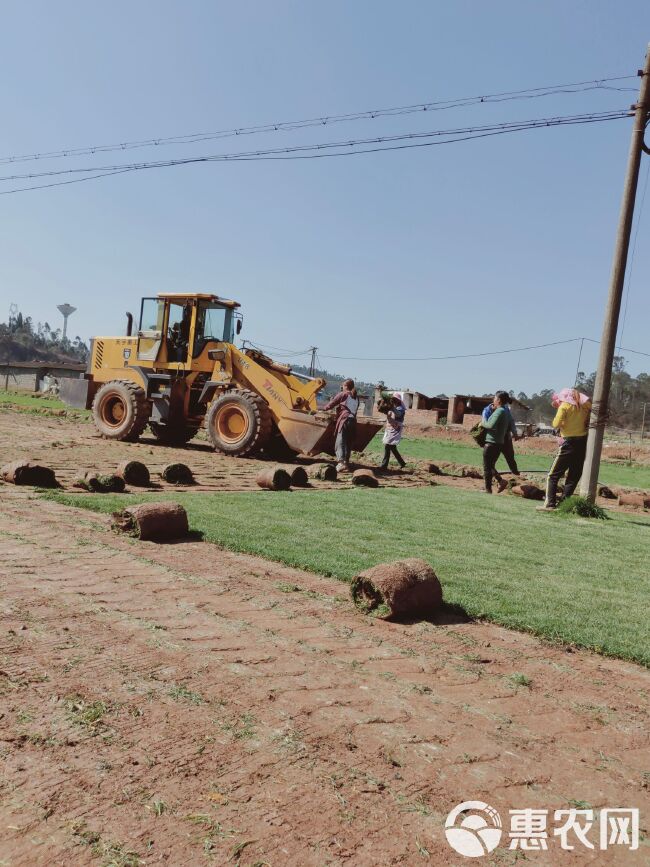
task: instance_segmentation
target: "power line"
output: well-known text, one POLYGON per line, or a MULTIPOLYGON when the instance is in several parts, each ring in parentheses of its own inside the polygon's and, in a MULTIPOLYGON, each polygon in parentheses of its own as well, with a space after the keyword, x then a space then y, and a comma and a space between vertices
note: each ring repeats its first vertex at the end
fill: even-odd
MULTIPOLYGON (((632 349, 618 345, 614 348, 622 352, 626 352, 641 356, 650 357, 650 353, 632 349)), ((595 344, 600 344, 601 341, 596 340, 588 338, 583 338, 588 342, 595 344)))
POLYGON ((122 173, 185 165, 215 162, 241 162, 276 159, 308 159, 343 156, 434 146, 527 130, 559 126, 587 124, 621 119, 630 116, 630 110, 610 110, 604 112, 534 119, 447 130, 440 130, 320 143, 313 145, 302 145, 225 154, 216 154, 193 157, 108 166, 74 168, 0 177, 0 182, 24 179, 33 179, 83 173, 86 177, 0 191, 0 195, 4 195, 85 181, 122 173))
POLYGON ((61 150, 17 155, 0 158, 0 165, 46 159, 57 159, 152 147, 195 143, 218 139, 282 131, 290 131, 356 121, 399 116, 423 112, 439 111, 514 100, 531 99, 556 95, 579 93, 596 90, 625 92, 636 90, 631 88, 612 86, 611 82, 635 79, 635 75, 625 75, 533 88, 426 102, 386 108, 373 109, 344 114, 323 116, 208 132, 202 132, 108 144, 66 148, 61 150))
MULTIPOLYGON (((546 348, 580 342, 581 344, 580 355, 582 355, 582 346, 584 342, 599 344, 600 341, 584 337, 576 337, 567 339, 539 344, 482 352, 436 356, 394 357, 338 356, 340 355, 318 354, 317 358, 346 361, 397 362, 417 362, 454 360, 495 356, 546 348)), ((254 346, 265 346, 283 353, 287 356, 300 356, 311 352, 311 348, 299 351, 276 347, 255 342, 254 346)), ((619 350, 643 356, 650 357, 650 353, 618 346, 619 350)))
POLYGON ((290 350, 267 344, 256 342, 258 341, 247 340, 243 343, 249 345, 253 348, 262 351, 265 349, 270 349, 274 351, 278 357, 297 357, 306 355, 311 353, 312 346, 300 351, 294 350, 290 350))
POLYGON ((351 361, 412 362, 435 361, 452 360, 493 356, 532 350, 550 347, 577 342, 582 339, 578 337, 569 339, 534 345, 492 351, 441 356, 399 357, 349 357, 323 354, 321 358, 351 361))

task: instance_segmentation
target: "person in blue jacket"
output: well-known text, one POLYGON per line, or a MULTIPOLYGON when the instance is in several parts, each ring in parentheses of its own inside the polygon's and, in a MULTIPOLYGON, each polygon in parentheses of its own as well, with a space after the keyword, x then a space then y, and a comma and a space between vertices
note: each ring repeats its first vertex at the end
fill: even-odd
POLYGON ((483 411, 482 416, 483 421, 487 421, 495 410, 496 397, 501 398, 501 404, 505 410, 508 416, 509 424, 503 444, 502 449, 502 453, 510 470, 514 475, 518 476, 519 472, 514 451, 513 439, 518 439, 516 427, 510 408, 511 398, 508 392, 502 390, 495 393, 495 401, 487 406, 483 411))

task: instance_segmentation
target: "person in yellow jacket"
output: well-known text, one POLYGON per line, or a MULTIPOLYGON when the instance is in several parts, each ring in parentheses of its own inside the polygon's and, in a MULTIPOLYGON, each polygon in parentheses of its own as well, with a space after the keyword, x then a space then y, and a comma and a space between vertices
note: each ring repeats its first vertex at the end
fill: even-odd
POLYGON ((557 506, 557 489, 559 481, 566 472, 566 479, 564 487, 564 498, 571 496, 574 492, 581 477, 585 458, 589 418, 592 404, 590 398, 574 389, 564 389, 553 397, 553 406, 557 409, 552 424, 553 428, 558 429, 563 439, 558 453, 549 471, 546 489, 545 503, 539 510, 554 510, 557 506))

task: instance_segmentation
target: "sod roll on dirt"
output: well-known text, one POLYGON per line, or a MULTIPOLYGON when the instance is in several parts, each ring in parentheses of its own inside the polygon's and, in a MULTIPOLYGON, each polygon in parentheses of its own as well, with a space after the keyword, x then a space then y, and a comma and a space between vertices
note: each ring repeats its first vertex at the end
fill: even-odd
POLYGON ((258 475, 256 479, 257 485, 264 489, 274 491, 286 491, 290 489, 291 485, 291 477, 287 471, 280 467, 276 467, 262 470, 258 475))
POLYGON ((311 465, 308 470, 308 474, 309 478, 324 481, 337 481, 337 472, 336 468, 333 464, 323 463, 311 465))
POLYGON ((170 484, 181 485, 191 485, 194 481, 192 470, 186 465, 182 463, 172 463, 167 465, 162 469, 161 474, 162 479, 170 484))
POLYGON ((629 506, 637 508, 643 508, 647 509, 650 508, 650 494, 642 493, 620 493, 618 500, 618 504, 624 506, 629 506))
POLYGON ((430 615, 438 609, 442 601, 442 591, 440 583, 432 567, 424 560, 417 558, 409 558, 395 562, 377 565, 360 573, 352 579, 351 592, 353 601, 360 610, 379 617, 413 617, 430 615))
POLYGON ((149 470, 145 464, 139 461, 131 460, 126 460, 117 465, 116 475, 120 476, 126 484, 141 487, 147 487, 150 483, 150 474, 149 470))
POLYGON ((378 480, 372 471, 367 469, 359 469, 353 472, 351 479, 352 484, 356 486, 362 486, 376 488, 379 486, 378 480))
POLYGON ((515 485, 510 489, 512 494, 522 497, 526 499, 539 500, 539 501, 544 500, 545 496, 544 490, 543 490, 535 485, 525 483, 521 484, 515 485))
POLYGON ((185 537, 189 531, 188 519, 184 507, 179 504, 164 502, 144 504, 129 507, 121 511, 113 513, 113 529, 144 541, 164 542, 185 537))
POLYGON ((288 469, 291 481, 291 486, 298 487, 307 487, 309 484, 309 480, 307 472, 303 466, 296 466, 288 469))
POLYGON ((31 461, 19 460, 3 466, 0 471, 0 475, 4 481, 17 485, 29 485, 48 488, 53 488, 60 487, 54 472, 51 468, 43 466, 31 461))

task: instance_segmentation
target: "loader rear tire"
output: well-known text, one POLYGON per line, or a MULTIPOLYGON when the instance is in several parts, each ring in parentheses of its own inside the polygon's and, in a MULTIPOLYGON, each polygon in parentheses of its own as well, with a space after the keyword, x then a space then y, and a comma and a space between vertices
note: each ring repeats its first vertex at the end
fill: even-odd
POLYGON ((146 398, 144 389, 129 381, 116 380, 107 382, 98 389, 92 404, 92 413, 95 426, 103 438, 133 442, 138 440, 148 423, 150 412, 150 405, 146 398))
POLYGON ((156 439, 162 444, 169 446, 183 446, 193 438, 198 432, 198 428, 184 425, 178 426, 171 426, 162 424, 155 422, 150 422, 149 426, 156 439))
POLYGON ((217 451, 234 456, 246 456, 254 454, 263 448, 271 435, 273 424, 272 417, 268 406, 261 396, 249 390, 237 390, 227 392, 212 403, 206 417, 205 424, 209 439, 217 451))

